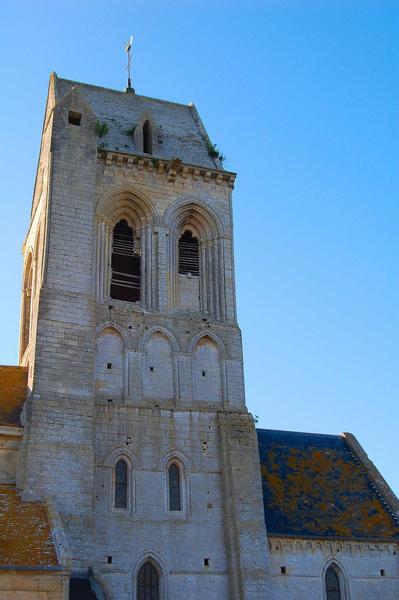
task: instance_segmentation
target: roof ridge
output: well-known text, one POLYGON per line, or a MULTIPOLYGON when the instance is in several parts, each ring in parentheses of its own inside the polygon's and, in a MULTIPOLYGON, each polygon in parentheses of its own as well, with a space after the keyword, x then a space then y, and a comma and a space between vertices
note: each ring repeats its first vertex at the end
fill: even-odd
POLYGON ((112 88, 101 86, 80 81, 72 80, 56 76, 59 82, 65 82, 73 85, 80 86, 85 86, 100 91, 104 90, 105 91, 114 93, 119 95, 131 97, 137 97, 142 99, 146 99, 162 103, 168 104, 172 104, 190 109, 190 103, 187 104, 179 102, 138 94, 136 93, 132 94, 128 94, 123 90, 119 90, 112 88))
POLYGON ((308 432, 288 430, 273 429, 267 428, 256 428, 257 431, 271 432, 276 433, 283 433, 299 435, 313 436, 317 436, 343 439, 343 438, 342 434, 329 434, 313 432, 308 432))

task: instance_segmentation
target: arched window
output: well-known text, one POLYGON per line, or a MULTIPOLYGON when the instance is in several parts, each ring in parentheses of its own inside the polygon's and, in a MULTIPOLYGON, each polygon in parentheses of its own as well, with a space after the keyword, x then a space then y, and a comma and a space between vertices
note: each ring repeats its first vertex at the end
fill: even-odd
POLYGON ((340 585, 338 574, 336 570, 333 566, 329 566, 327 570, 325 576, 326 592, 326 596, 327 600, 342 600, 341 590, 340 585))
POLYGON ((148 119, 144 122, 143 127, 143 152, 148 154, 152 154, 152 127, 150 122, 148 119))
POLYGON ((137 600, 160 600, 160 578, 157 569, 151 561, 146 561, 141 567, 138 574, 137 583, 137 600))
POLYGON ((135 251, 133 231, 124 218, 116 224, 113 231, 112 255, 111 266, 112 270, 111 287, 110 294, 112 299, 118 299, 132 302, 140 300, 140 255, 135 251))
POLYGON ((30 338, 31 320, 32 294, 33 272, 32 256, 30 254, 25 271, 23 291, 22 314, 21 349, 21 359, 29 343, 30 338))
POLYGON ((181 476, 179 467, 174 463, 169 466, 168 473, 168 482, 169 504, 169 511, 181 511, 181 476))
POLYGON ((186 230, 180 237, 178 245, 178 270, 179 274, 186 274, 190 273, 195 276, 199 276, 199 246, 198 239, 194 237, 192 231, 186 230))
POLYGON ((114 492, 114 507, 123 509, 128 507, 128 465, 124 459, 120 459, 115 465, 114 492))

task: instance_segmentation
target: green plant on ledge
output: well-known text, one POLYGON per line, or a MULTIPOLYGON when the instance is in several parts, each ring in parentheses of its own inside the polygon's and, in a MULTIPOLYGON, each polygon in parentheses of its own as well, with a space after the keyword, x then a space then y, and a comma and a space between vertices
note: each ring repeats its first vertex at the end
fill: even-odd
POLYGON ((99 137, 103 137, 105 135, 109 132, 109 126, 105 123, 100 123, 100 121, 98 120, 96 121, 95 130, 96 132, 99 137))
POLYGON ((132 125, 131 128, 126 131, 127 135, 134 136, 137 125, 132 125))
POLYGON ((217 158, 223 163, 226 159, 226 157, 221 153, 216 144, 212 144, 208 139, 207 145, 207 149, 209 156, 213 158, 217 158))

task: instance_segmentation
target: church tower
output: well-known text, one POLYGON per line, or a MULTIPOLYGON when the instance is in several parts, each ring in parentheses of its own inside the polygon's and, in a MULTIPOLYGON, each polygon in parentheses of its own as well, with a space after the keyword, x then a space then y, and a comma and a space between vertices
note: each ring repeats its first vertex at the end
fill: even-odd
POLYGON ((25 499, 49 499, 60 517, 65 534, 59 546, 75 577, 90 576, 98 598, 121 600, 265 600, 267 551, 257 441, 253 419, 245 406, 241 336, 236 319, 231 193, 236 175, 225 170, 193 104, 188 106, 137 95, 130 87, 123 92, 65 80, 51 74, 29 232, 25 241, 20 347, 20 365, 28 367, 30 394, 24 410, 24 435, 20 453, 17 483, 25 499))

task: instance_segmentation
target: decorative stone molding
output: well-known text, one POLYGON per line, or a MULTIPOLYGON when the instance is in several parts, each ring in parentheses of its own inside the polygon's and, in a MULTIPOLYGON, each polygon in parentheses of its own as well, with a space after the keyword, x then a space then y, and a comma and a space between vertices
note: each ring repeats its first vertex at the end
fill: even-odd
POLYGON ((224 171, 191 165, 183 162, 177 158, 169 160, 160 159, 153 156, 134 155, 113 151, 109 151, 100 147, 98 150, 98 163, 108 166, 114 166, 129 169, 146 170, 150 172, 156 172, 160 175, 165 177, 167 181, 173 183, 179 177, 186 179, 190 176, 195 180, 201 177, 205 183, 212 181, 218 185, 226 185, 233 189, 236 176, 233 172, 224 171))
POLYGON ((274 554, 313 554, 320 553, 327 557, 333 555, 352 555, 357 556, 375 554, 392 554, 398 551, 398 544, 392 543, 357 541, 315 539, 278 537, 268 534, 268 540, 270 552, 274 554))

